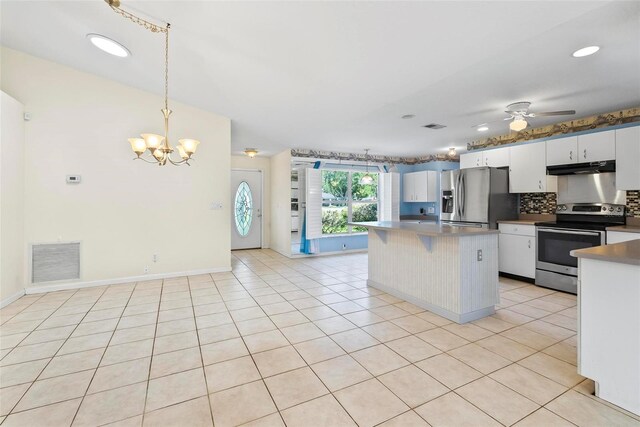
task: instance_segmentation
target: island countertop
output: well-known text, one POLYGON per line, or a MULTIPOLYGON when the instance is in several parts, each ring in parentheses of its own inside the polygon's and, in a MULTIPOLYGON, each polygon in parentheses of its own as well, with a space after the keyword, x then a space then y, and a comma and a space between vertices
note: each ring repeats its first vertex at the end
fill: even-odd
POLYGON ((397 231, 412 232, 421 235, 435 237, 452 237, 471 236, 489 234, 498 234, 499 230, 476 227, 454 226, 436 223, 417 223, 397 221, 378 221, 376 222, 351 222, 350 225, 365 227, 376 230, 397 231))
POLYGON ((636 265, 640 265, 640 239, 630 241, 600 246, 570 251, 570 254, 575 257, 592 259, 617 263, 636 265))

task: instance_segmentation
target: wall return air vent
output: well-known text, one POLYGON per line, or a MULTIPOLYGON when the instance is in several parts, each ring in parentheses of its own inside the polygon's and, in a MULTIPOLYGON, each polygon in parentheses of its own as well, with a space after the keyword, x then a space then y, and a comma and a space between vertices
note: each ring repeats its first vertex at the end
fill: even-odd
POLYGON ((435 130, 441 129, 446 127, 446 125, 436 124, 437 123, 432 123, 430 124, 424 125, 423 127, 435 130))
POLYGON ((64 242, 66 243, 34 244, 31 247, 31 282, 32 284, 67 280, 72 281, 80 279, 80 242, 64 242))

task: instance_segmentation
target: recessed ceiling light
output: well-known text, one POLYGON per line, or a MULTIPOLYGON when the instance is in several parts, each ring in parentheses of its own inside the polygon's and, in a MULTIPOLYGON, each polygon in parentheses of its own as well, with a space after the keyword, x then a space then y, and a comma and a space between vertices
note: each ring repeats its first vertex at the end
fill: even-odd
POLYGON ((483 132, 489 130, 489 127, 487 126, 481 126, 477 128, 478 131, 483 132))
POLYGON ((583 57, 591 55, 597 52, 600 48, 599 46, 588 46, 575 51, 572 55, 574 57, 583 57))
POLYGON ((107 37, 97 34, 87 34, 87 38, 91 41, 92 44, 103 51, 115 56, 120 57, 126 57, 130 56, 130 51, 125 47, 121 44, 107 37))
POLYGON ((407 114, 400 117, 403 119, 411 119, 415 117, 415 115, 413 114, 407 114))

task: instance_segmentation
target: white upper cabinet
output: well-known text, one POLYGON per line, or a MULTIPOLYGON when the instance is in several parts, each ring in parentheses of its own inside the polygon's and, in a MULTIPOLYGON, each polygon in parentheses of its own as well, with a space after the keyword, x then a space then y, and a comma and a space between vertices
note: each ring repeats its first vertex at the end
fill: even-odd
POLYGON ((464 169, 484 166, 483 163, 483 156, 482 152, 469 152, 471 153, 460 154, 460 169, 464 169))
POLYGON ((578 136, 568 137, 550 140, 546 142, 546 165, 548 166, 569 164, 578 162, 578 136))
POLYGON ((616 132, 613 130, 609 131, 606 131, 582 135, 578 135, 578 163, 608 160, 612 160, 616 159, 616 146, 615 142, 616 136, 616 132))
POLYGON ((615 143, 616 141, 616 186, 618 190, 636 190, 640 189, 640 126, 635 126, 616 130, 615 143))
POLYGON ((511 193, 542 192, 551 192, 556 191, 557 187, 554 188, 555 178, 546 176, 546 144, 543 140, 542 142, 510 147, 510 163, 509 184, 511 193))
POLYGON ((510 164, 510 152, 509 147, 503 147, 505 148, 500 148, 489 150, 483 152, 483 160, 484 166, 495 167, 508 167, 510 164))
POLYGON ((437 171, 419 171, 421 172, 405 173, 403 176, 403 202, 433 202, 437 201, 437 171))
POLYGON ((477 152, 461 154, 460 159, 460 169, 463 169, 488 166, 491 167, 505 167, 509 166, 509 150, 508 146, 503 148, 500 148, 477 152))

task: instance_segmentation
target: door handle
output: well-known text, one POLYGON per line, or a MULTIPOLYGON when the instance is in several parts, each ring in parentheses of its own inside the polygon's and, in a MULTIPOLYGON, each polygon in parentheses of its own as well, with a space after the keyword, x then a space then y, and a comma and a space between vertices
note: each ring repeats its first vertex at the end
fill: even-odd
POLYGON ((584 159, 587 159, 587 149, 584 149, 584 159))
POLYGON ((540 179, 539 182, 539 189, 542 189, 542 184, 540 179))
POLYGON ((531 241, 529 238, 528 243, 528 248, 531 248, 531 241))
POLYGON ((594 232, 576 231, 562 230, 543 228, 539 228, 538 231, 549 233, 563 234, 578 235, 596 236, 600 236, 602 234, 599 232, 594 232))
POLYGON ((572 150, 570 150, 569 155, 569 160, 572 160, 572 150))

